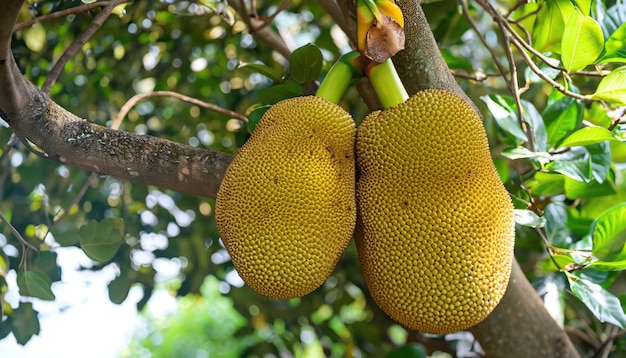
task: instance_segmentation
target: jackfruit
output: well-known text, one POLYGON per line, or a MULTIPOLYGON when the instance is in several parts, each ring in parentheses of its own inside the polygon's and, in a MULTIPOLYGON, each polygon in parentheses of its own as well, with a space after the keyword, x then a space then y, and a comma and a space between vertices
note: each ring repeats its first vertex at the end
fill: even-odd
POLYGON ((428 333, 443 334, 466 329, 482 321, 498 304, 507 287, 512 265, 514 240, 514 223, 512 202, 496 171, 491 158, 486 135, 480 117, 468 103, 456 95, 442 90, 424 90, 397 106, 370 114, 358 128, 356 150, 358 167, 361 174, 357 186, 358 219, 356 240, 358 253, 367 286, 378 305, 392 318, 406 327, 428 333))
POLYGON ((319 97, 307 96, 288 99, 275 104, 264 114, 252 135, 237 154, 226 173, 218 193, 216 203, 216 220, 219 232, 236 270, 245 282, 257 292, 274 298, 285 299, 302 296, 318 288, 332 272, 353 234, 356 218, 354 141, 356 133, 355 124, 350 114, 337 105, 319 97))

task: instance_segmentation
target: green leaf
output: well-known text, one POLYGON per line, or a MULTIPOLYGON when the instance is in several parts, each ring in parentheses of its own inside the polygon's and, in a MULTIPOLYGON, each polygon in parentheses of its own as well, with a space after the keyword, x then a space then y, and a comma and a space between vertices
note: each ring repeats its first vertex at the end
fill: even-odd
POLYGON ((563 174, 573 179, 581 181, 586 183, 591 181, 592 175, 592 167, 591 156, 587 150, 583 147, 573 147, 572 149, 562 154, 554 155, 552 157, 554 161, 545 166, 549 171, 563 174))
POLYGON ((426 351, 422 345, 417 343, 409 343, 402 347, 396 349, 390 352, 385 358, 427 358, 428 356, 426 351))
POLYGON ((624 245, 626 242, 626 202, 612 207, 606 211, 595 220, 593 224, 593 235, 592 233, 593 245, 592 254, 596 257, 602 260, 609 261, 613 259, 619 259, 620 254, 624 251, 624 245))
POLYGON ((570 97, 564 97, 551 104, 543 111, 542 115, 546 124, 546 128, 548 139, 548 143, 551 147, 555 147, 558 142, 569 133, 575 129, 578 123, 582 121, 584 110, 584 108, 581 102, 570 97))
POLYGON ((607 39, 605 43, 604 54, 598 62, 600 64, 612 62, 626 62, 626 23, 624 23, 607 39))
POLYGON ((18 307, 18 308, 13 311, 12 324, 13 322, 12 332, 18 344, 25 345, 34 335, 38 335, 40 331, 40 326, 38 318, 38 312, 33 309, 31 302, 21 302, 18 307))
POLYGON ((602 52, 604 45, 604 37, 600 25, 591 17, 583 14, 575 10, 568 18, 563 35, 561 46, 561 56, 565 69, 569 72, 573 72, 581 70, 595 61, 602 52))
POLYGON ((552 202, 545 207, 543 217, 545 220, 545 230, 548 241, 553 245, 560 247, 565 247, 572 243, 569 237, 570 232, 567 226, 567 208, 563 202, 552 202))
POLYGON ((515 222, 520 225, 535 228, 543 227, 546 223, 545 218, 539 216, 532 211, 528 210, 515 209, 514 214, 515 222))
POLYGON ((284 84, 275 85, 270 87, 265 88, 259 91, 259 98, 261 102, 270 105, 274 104, 282 100, 302 95, 304 92, 301 86, 292 79, 286 80, 284 84))
POLYGON ((626 327, 626 316, 618 298, 597 284, 571 274, 567 274, 571 289, 573 294, 581 300, 594 315, 598 320, 615 325, 621 328, 626 327))
POLYGON ((569 0, 557 0, 555 1, 544 1, 537 15, 537 20, 532 31, 532 39, 534 48, 541 52, 551 52, 560 53, 562 35, 565 27, 564 12, 569 16, 569 13, 575 9, 569 0))
POLYGON ((55 299, 55 296, 51 289, 51 285, 52 283, 49 277, 40 272, 32 270, 20 271, 17 276, 17 282, 20 294, 23 296, 34 297, 50 301, 55 299))
POLYGON ((517 112, 513 98, 507 96, 493 95, 489 95, 480 97, 487 105, 489 110, 499 127, 511 134, 516 138, 525 142, 527 141, 527 137, 523 130, 520 127, 517 112))
POLYGON ((248 118, 247 129, 250 134, 252 134, 254 130, 262 118, 265 113, 272 106, 268 105, 264 105, 266 106, 261 106, 254 109, 247 117, 248 118))
POLYGON ((592 96, 592 98, 606 101, 616 106, 626 106, 626 66, 622 66, 614 70, 601 80, 595 92, 592 96))
POLYGON ((566 138, 560 145, 560 147, 586 146, 589 145, 603 142, 609 140, 617 140, 612 132, 605 128, 597 127, 585 127, 573 133, 566 138))
POLYGON ((626 269, 626 259, 622 260, 612 261, 597 260, 585 267, 587 268, 591 268, 599 270, 608 271, 622 271, 626 269))
POLYGON ((93 219, 79 229, 80 237, 80 245, 82 249, 89 258, 95 261, 101 262, 105 262, 111 259, 118 250, 123 240, 124 232, 124 221, 120 218, 107 218, 98 223, 93 219))
POLYGON ((599 183, 604 183, 608 176, 611 170, 612 162, 612 155, 609 143, 611 143, 607 141, 605 142, 599 143, 586 146, 587 151, 591 154, 592 174, 592 178, 599 183))
POLYGON ((468 58, 456 56, 446 49, 439 49, 446 63, 450 69, 457 69, 464 70, 469 72, 473 72, 473 66, 471 62, 466 59, 468 58))
POLYGON ((524 147, 516 147, 514 148, 508 148, 502 151, 501 155, 505 157, 513 160, 526 158, 540 160, 538 161, 548 162, 550 159, 550 154, 545 152, 534 152, 524 147))
POLYGON ((605 181, 602 183, 598 183, 597 181, 593 180, 588 183, 566 177, 563 187, 567 198, 573 200, 587 198, 597 197, 615 194, 616 192, 614 185, 609 181, 605 181))
POLYGON ((120 275, 110 282, 108 286, 109 292, 109 297, 112 303, 121 304, 127 297, 132 284, 133 280, 129 279, 128 274, 123 271, 120 275))
POLYGON ((56 282, 61 280, 61 268, 57 264, 57 253, 50 251, 41 251, 33 261, 30 267, 35 270, 43 273, 52 280, 50 281, 56 282))
POLYGON ((247 63, 239 66, 239 68, 247 70, 253 72, 259 73, 269 78, 275 82, 279 83, 283 83, 282 73, 266 65, 257 63, 247 63))
POLYGON ((537 172, 532 180, 527 183, 528 188, 533 195, 554 196, 563 193, 563 189, 564 181, 565 176, 560 174, 552 173, 537 172))
POLYGON ((293 80, 300 84, 315 81, 319 78, 323 63, 323 57, 320 49, 316 46, 312 44, 308 44, 295 50, 289 59, 290 73, 293 80))

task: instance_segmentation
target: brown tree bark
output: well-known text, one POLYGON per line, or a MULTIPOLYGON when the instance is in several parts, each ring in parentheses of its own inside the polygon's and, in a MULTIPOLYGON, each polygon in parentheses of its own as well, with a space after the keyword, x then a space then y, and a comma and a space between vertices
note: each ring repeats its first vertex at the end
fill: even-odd
MULTIPOLYGON (((4 0, 0 14, 0 113, 17 136, 24 142, 31 142, 41 149, 45 157, 103 174, 199 196, 215 197, 226 169, 232 159, 232 155, 199 149, 162 139, 104 128, 85 121, 62 108, 22 76, 13 59, 10 48, 11 31, 24 0, 4 0)), ((471 329, 489 357, 578 357, 577 353, 567 336, 546 311, 541 301, 515 261, 508 289, 501 303, 484 322, 471 329)), ((452 77, 437 47, 418 0, 398 0, 406 19, 407 48, 393 59, 410 94, 425 88, 441 88, 466 96, 452 77)))

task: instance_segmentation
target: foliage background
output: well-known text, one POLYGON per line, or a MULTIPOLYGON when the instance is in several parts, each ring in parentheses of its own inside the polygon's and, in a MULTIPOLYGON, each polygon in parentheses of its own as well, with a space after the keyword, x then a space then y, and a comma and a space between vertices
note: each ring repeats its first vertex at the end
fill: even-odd
MULTIPOLYGON (((441 351, 461 356, 480 351, 468 333, 437 337, 404 330, 380 311, 367 294, 353 243, 349 247, 331 278, 316 292, 300 299, 278 301, 263 297, 241 284, 220 241, 213 216, 214 201, 105 177, 88 182, 90 173, 41 159, 11 139, 11 130, 0 128, 2 148, 0 180, 0 209, 15 230, 33 245, 44 244, 39 254, 25 248, 5 224, 0 235, 0 288, 7 289, 4 279, 9 270, 17 270, 22 298, 16 307, 4 302, 0 338, 11 334, 22 344, 39 332, 36 315, 37 299, 54 299, 54 288, 46 290, 45 277, 55 283, 61 279, 56 252, 70 246, 84 245, 90 234, 113 227, 108 237, 123 236, 123 244, 113 247, 113 256, 101 262, 94 260, 84 270, 99 270, 113 267, 118 276, 109 285, 111 301, 124 302, 131 286, 142 288, 141 310, 157 287, 166 287, 182 298, 180 316, 209 311, 215 306, 196 300, 201 291, 211 303, 224 302, 221 294, 233 301, 230 316, 201 329, 211 340, 224 342, 214 324, 228 322, 239 339, 233 350, 248 355, 315 354, 314 348, 333 356, 377 356, 441 351), (23 290, 25 283, 42 281, 33 291, 23 290)), ((423 7, 440 47, 461 86, 483 112, 497 168, 520 210, 517 231, 516 257, 557 320, 564 325, 582 354, 622 354, 626 343, 622 338, 626 317, 623 312, 626 283, 623 278, 625 227, 615 223, 625 222, 626 185, 624 179, 626 154, 623 125, 624 90, 601 104, 564 95, 531 70, 528 61, 517 52, 506 52, 501 32, 480 3, 444 0, 425 3, 423 7), (603 245, 594 234, 596 222, 609 208, 603 245), (530 130, 521 130, 515 95, 524 100, 524 117, 531 123, 530 130), (604 132, 571 137, 580 128, 605 128, 604 132), (517 64, 515 77, 520 86, 512 87, 510 60, 517 64), (567 143, 575 150, 561 150, 567 143)), ((61 75, 51 88, 51 96, 58 104, 93 122, 108 126, 126 101, 135 94, 156 91, 175 91, 246 115, 260 104, 271 104, 289 92, 245 64, 260 63, 288 78, 290 69, 285 59, 249 33, 244 21, 222 1, 147 1, 130 2, 119 9, 64 67, 61 75)), ((516 7, 513 1, 498 2, 498 10, 514 9, 509 17, 523 36, 527 30, 535 48, 553 62, 533 58, 539 67, 572 93, 595 93, 602 77, 626 62, 623 50, 606 49, 611 34, 624 43, 626 10, 622 1, 586 2, 593 18, 603 30, 603 51, 580 68, 564 60, 560 37, 549 37, 543 25, 556 20, 573 4, 568 1, 547 0, 516 7), (548 65, 558 64, 580 74, 569 76, 548 65)), ((155 136, 214 150, 235 153, 249 135, 239 120, 170 98, 155 98, 137 103, 122 123, 121 129, 155 136)), ((321 49, 325 61, 319 78, 348 47, 348 40, 316 1, 293 1, 281 12, 278 1, 257 2, 259 16, 276 16, 270 24, 293 50, 310 42, 321 49)), ((13 51, 19 65, 33 83, 43 86, 54 63, 92 21, 97 9, 34 24, 14 33, 13 51)), ((82 5, 80 1, 31 1, 21 14, 21 21, 82 5)), ((360 121, 369 111, 354 89, 340 103, 360 121)), ((173 320, 162 335, 174 341, 180 332, 173 320)), ((152 349, 150 336, 128 349, 152 349)), ((201 339, 186 327, 185 339, 201 339)), ((561 22, 562 29, 574 27, 561 22)))

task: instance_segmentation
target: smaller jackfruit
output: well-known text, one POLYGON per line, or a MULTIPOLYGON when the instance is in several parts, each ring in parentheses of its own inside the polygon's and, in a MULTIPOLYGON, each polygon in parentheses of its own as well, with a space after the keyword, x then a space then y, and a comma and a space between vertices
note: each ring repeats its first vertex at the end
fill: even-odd
POLYGON ((514 242, 513 206, 491 160, 487 139, 480 117, 466 101, 451 93, 439 90, 427 90, 418 93, 397 106, 370 114, 358 128, 356 150, 360 176, 357 186, 359 217, 356 239, 358 253, 368 288, 378 305, 395 320, 409 328, 428 333, 441 334, 467 329, 482 321, 498 304, 506 290, 511 270, 514 242))
POLYGON ((227 171, 219 190, 216 203, 216 219, 220 235, 238 273, 247 284, 259 293, 275 298, 284 299, 302 296, 309 293, 321 285, 332 272, 352 236, 356 219, 354 142, 356 129, 351 115, 337 105, 319 97, 309 96, 289 99, 275 104, 263 116, 252 135, 236 156, 227 171))

